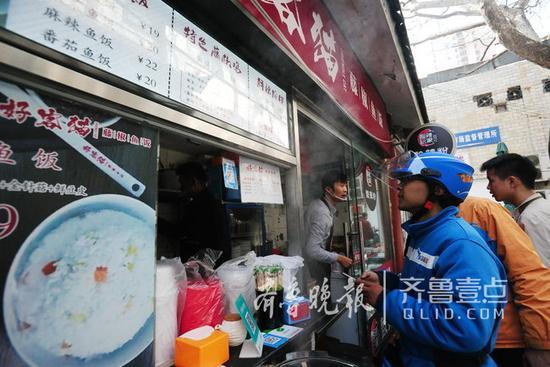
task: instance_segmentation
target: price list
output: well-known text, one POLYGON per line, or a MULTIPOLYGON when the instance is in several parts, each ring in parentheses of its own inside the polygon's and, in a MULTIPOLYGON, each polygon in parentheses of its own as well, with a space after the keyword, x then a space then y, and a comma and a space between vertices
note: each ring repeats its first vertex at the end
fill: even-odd
POLYGON ((168 36, 171 28, 172 8, 159 0, 76 0, 72 1, 50 0, 10 0, 6 28, 41 44, 151 90, 166 96, 168 88, 170 53, 170 44, 168 36))
POLYGON ((242 129, 249 130, 248 117, 248 65, 242 60, 192 23, 179 14, 174 14, 172 65, 172 82, 170 86, 170 98, 174 99, 242 129))
POLYGON ((273 142, 284 147, 289 148, 288 126, 286 93, 253 68, 249 66, 249 94, 250 98, 249 119, 251 128, 251 132, 265 139, 273 142))

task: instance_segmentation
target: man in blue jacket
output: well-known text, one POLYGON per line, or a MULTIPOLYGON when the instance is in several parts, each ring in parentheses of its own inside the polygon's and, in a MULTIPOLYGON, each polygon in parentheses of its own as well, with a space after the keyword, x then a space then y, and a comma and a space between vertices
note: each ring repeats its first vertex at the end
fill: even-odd
POLYGON ((451 155, 440 153, 408 153, 393 160, 390 169, 391 176, 399 180, 399 209, 412 213, 412 218, 401 226, 408 232, 403 272, 399 277, 391 273, 365 272, 360 280, 369 303, 373 305, 400 334, 399 345, 385 361, 386 366, 428 367, 437 366, 447 367, 496 366, 489 354, 494 347, 498 326, 506 300, 506 276, 503 266, 476 230, 463 220, 457 217, 457 207, 466 197, 472 185, 473 168, 451 155))

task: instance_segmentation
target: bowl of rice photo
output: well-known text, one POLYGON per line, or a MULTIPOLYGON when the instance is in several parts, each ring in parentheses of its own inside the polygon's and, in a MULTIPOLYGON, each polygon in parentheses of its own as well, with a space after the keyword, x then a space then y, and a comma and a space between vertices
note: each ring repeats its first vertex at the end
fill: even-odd
POLYGON ((126 365, 153 342, 154 324, 155 231, 155 211, 141 201, 122 195, 105 194, 92 196, 77 200, 57 210, 36 227, 21 246, 10 267, 3 296, 4 322, 9 339, 20 357, 31 366, 76 366, 113 367, 126 365))

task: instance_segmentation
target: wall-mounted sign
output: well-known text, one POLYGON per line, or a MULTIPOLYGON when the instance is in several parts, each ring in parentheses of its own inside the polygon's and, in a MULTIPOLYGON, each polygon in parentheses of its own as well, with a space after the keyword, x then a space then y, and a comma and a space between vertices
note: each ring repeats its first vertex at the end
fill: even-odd
POLYGON ((281 181, 280 171, 278 167, 270 164, 246 158, 241 156, 239 160, 239 174, 241 190, 241 201, 244 203, 248 202, 255 203, 262 203, 283 204, 282 188, 281 181))
POLYGON ((431 124, 425 124, 419 127, 409 134, 406 141, 406 149, 417 153, 428 152, 439 152, 443 153, 454 154, 456 145, 454 136, 448 128, 442 125, 429 123, 431 124))
POLYGON ((474 130, 456 133, 455 135, 457 143, 457 148, 466 148, 485 145, 496 144, 501 141, 499 127, 497 126, 490 127, 474 130))
POLYGON ((260 23, 266 32, 276 39, 281 47, 289 51, 300 65, 306 68, 314 80, 331 95, 344 112, 359 126, 370 133, 389 153, 392 147, 384 103, 343 35, 324 4, 319 0, 297 1, 271 1, 239 0, 246 12, 260 23))
POLYGON ((0 25, 38 43, 198 110, 262 138, 289 149, 289 135, 286 93, 273 83, 203 31, 160 0, 135 1, 125 0, 81 0, 75 1, 41 0, 32 1, 18 0, 0 0, 0 25))

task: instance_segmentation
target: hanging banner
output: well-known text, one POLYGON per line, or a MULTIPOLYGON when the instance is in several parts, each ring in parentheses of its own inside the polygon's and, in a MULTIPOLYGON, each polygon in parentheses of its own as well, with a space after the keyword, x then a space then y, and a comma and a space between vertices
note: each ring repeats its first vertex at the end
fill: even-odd
POLYGON ((384 103, 337 25, 332 19, 328 10, 320 0, 298 1, 277 1, 239 0, 245 11, 259 22, 266 32, 275 38, 281 46, 290 52, 300 64, 308 70, 316 82, 326 90, 355 123, 371 134, 387 152, 391 151, 390 135, 384 103))
POLYGON ((26 366, 153 366, 153 307, 155 268, 155 220, 158 133, 154 130, 126 119, 81 104, 40 93, 24 87, 0 81, 0 245, 2 249, 2 261, 0 265, 0 281, 2 301, 2 321, 0 329, 0 365, 13 367, 26 366))
POLYGON ((241 190, 241 201, 244 203, 262 203, 283 204, 282 188, 281 181, 280 171, 278 167, 273 165, 246 158, 241 156, 239 160, 239 175, 241 190))

